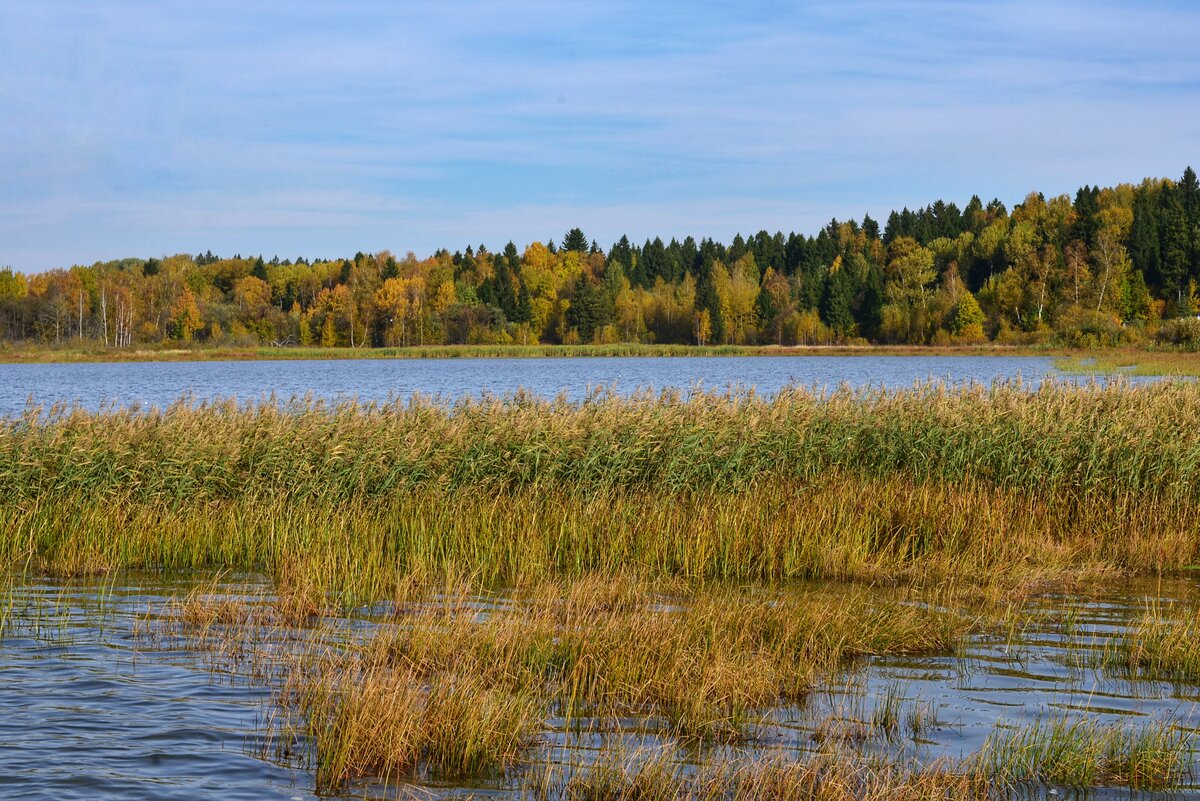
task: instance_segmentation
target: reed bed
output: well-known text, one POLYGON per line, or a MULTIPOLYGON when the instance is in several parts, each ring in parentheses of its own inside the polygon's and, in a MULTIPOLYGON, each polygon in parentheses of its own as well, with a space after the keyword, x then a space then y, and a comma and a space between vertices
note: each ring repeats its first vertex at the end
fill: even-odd
POLYGON ((1005 571, 1049 579, 1070 573, 1171 572, 1196 564, 1200 538, 1200 386, 1192 384, 951 388, 931 384, 903 392, 787 390, 771 400, 748 393, 620 397, 600 392, 581 404, 519 396, 446 404, 420 399, 384 405, 298 401, 249 405, 179 403, 162 411, 31 409, 0 424, 0 561, 73 576, 121 568, 258 570, 312 584, 305 607, 319 607, 319 591, 385 598, 407 572, 468 571, 484 583, 627 569, 690 580, 781 581, 804 578, 943 580, 1005 571))
POLYGON ((670 749, 609 750, 590 768, 550 766, 527 777, 524 787, 540 801, 740 801, 754 799, 783 801, 940 801, 949 798, 983 801, 1013 797, 1049 785, 1076 787, 1118 786, 1139 790, 1157 790, 1175 786, 1189 775, 1191 762, 1190 737, 1164 723, 1106 729, 1093 718, 1052 720, 1010 730, 992 739, 981 752, 959 762, 939 761, 923 766, 842 750, 802 758, 710 759, 695 765, 682 764, 670 749))
POLYGON ((1200 411, 1200 387, 1190 383, 1164 383, 1151 386, 1046 384, 1038 388, 1007 383, 951 389, 934 383, 899 392, 838 390, 830 393, 791 388, 768 400, 750 392, 643 395, 629 399, 600 391, 581 404, 522 395, 446 404, 420 398, 381 405, 299 400, 253 404, 180 402, 160 412, 32 408, 0 424, 0 486, 10 502, 62 497, 113 498, 174 503, 285 495, 331 503, 433 486, 466 491, 572 487, 588 491, 648 489, 657 492, 751 491, 764 483, 785 480, 809 481, 836 469, 867 477, 903 476, 916 482, 980 480, 998 488, 1079 501, 1150 497, 1180 504, 1200 499, 1200 432, 1193 423, 1200 411))
MULTIPOLYGON (((304 655, 295 664, 281 696, 282 705, 294 713, 274 736, 277 741, 311 740, 319 786, 331 788, 362 777, 396 778, 419 771, 440 778, 497 774, 524 760, 536 737, 553 722, 569 730, 605 733, 634 718, 645 731, 695 745, 755 742, 763 718, 774 708, 801 704, 818 680, 831 676, 856 657, 873 654, 949 652, 974 623, 971 619, 902 598, 888 600, 862 590, 765 592, 718 587, 672 593, 634 577, 593 576, 573 581, 545 581, 521 588, 511 599, 491 600, 463 592, 433 600, 410 595, 391 620, 358 645, 304 655)), ((219 607, 195 615, 204 626, 219 607)))

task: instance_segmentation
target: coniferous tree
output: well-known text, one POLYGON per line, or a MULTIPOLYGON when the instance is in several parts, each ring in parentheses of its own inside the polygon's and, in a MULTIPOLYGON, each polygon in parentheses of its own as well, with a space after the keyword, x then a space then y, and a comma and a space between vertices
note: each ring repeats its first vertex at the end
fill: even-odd
POLYGON ((1173 312, 1178 316, 1190 313, 1187 296, 1187 286, 1189 275, 1189 256, 1190 240, 1185 212, 1180 194, 1176 188, 1163 187, 1160 217, 1160 243, 1161 249, 1160 264, 1164 293, 1172 304, 1173 312))
POLYGON ((839 269, 830 273, 824 287, 824 291, 821 301, 821 316, 825 324, 843 336, 850 334, 855 323, 852 307, 855 293, 852 279, 846 270, 839 269))
POLYGON ((864 284, 859 319, 861 332, 865 337, 873 339, 878 336, 882 320, 882 309, 885 301, 884 286, 884 275, 881 267, 877 265, 871 265, 868 270, 864 284))
POLYGON ((567 251, 574 251, 582 253, 586 253, 589 249, 589 241, 580 228, 577 227, 572 229, 564 236, 562 244, 562 250, 567 251))
POLYGON ((1142 270, 1152 284, 1159 285, 1163 282, 1160 264, 1160 240, 1158 219, 1159 215, 1157 203, 1146 188, 1138 189, 1133 205, 1133 221, 1130 230, 1128 249, 1132 263, 1142 270))
POLYGON ((1188 232, 1189 244, 1189 277, 1194 280, 1200 280, 1200 184, 1194 171, 1189 165, 1185 171, 1178 186, 1178 190, 1188 232))

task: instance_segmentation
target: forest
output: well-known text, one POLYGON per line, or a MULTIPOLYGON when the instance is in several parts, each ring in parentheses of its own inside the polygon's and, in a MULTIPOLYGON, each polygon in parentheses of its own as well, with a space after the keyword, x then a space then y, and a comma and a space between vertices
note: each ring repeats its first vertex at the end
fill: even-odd
POLYGON ((446 344, 570 344, 634 342, 711 345, 940 344, 1054 344, 1083 347, 1152 343, 1200 347, 1200 184, 1190 166, 1179 180, 1155 179, 1103 188, 1085 185, 1072 197, 1032 193, 1010 210, 997 199, 985 204, 975 195, 963 208, 940 200, 921 209, 893 211, 886 220, 832 220, 815 235, 761 232, 726 243, 694 238, 632 242, 624 236, 606 251, 576 227, 556 242, 440 250, 426 259, 384 251, 345 258, 219 257, 210 251, 157 258, 131 258, 28 274, 8 268, 0 270, 0 340, 10 347, 26 343, 114 348, 252 344, 364 348, 446 344))

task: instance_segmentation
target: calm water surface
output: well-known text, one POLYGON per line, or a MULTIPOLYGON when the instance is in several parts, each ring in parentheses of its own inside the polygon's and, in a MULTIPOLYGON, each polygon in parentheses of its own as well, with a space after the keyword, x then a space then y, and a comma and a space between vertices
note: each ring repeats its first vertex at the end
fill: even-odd
POLYGON ((724 390, 736 386, 770 394, 789 385, 834 389, 840 386, 904 388, 921 381, 983 382, 1020 378, 1037 384, 1049 377, 1064 378, 1049 358, 997 356, 810 356, 806 357, 675 357, 484 359, 438 359, 46 364, 0 364, 0 414, 19 412, 30 400, 43 406, 66 401, 94 409, 104 404, 165 406, 186 393, 198 400, 234 397, 242 401, 257 401, 272 394, 282 399, 309 394, 328 400, 347 398, 381 401, 420 394, 455 398, 486 393, 502 395, 523 388, 549 398, 564 393, 573 400, 583 397, 590 388, 614 388, 621 393, 663 388, 724 390))

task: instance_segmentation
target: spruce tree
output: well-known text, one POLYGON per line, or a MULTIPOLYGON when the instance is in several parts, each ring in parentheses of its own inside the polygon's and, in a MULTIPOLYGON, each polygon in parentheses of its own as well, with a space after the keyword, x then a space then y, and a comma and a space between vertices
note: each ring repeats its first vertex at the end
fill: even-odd
POLYGON ((562 247, 563 251, 574 251, 582 253, 588 252, 589 248, 589 241, 580 228, 577 227, 570 230, 563 238, 562 247))
POLYGON ((1186 294, 1189 275, 1189 254, 1190 240, 1185 211, 1178 189, 1167 187, 1163 189, 1160 221, 1161 270, 1164 293, 1172 304, 1176 317, 1191 313, 1186 294))

